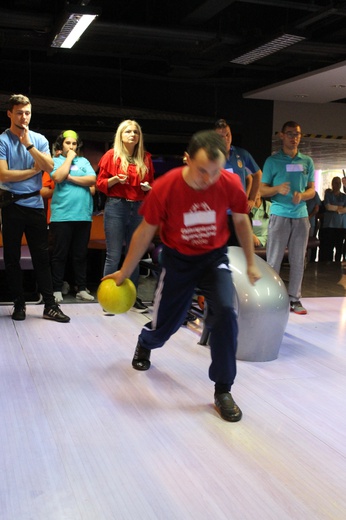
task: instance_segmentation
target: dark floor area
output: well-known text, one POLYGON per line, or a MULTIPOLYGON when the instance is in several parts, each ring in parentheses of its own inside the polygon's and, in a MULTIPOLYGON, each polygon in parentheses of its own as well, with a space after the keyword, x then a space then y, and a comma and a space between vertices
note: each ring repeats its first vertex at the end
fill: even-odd
MULTIPOLYGON (((327 297, 346 296, 346 262, 315 262, 311 263, 308 263, 304 274, 302 288, 302 297, 327 297)), ((288 280, 289 272, 289 264, 284 264, 280 273, 281 277, 285 282, 288 280)))
MULTIPOLYGON (((302 290, 302 298, 306 297, 327 297, 346 296, 346 262, 315 262, 308 263, 304 275, 302 290)), ((152 273, 148 276, 145 271, 140 278, 138 294, 141 299, 146 302, 151 302, 153 297, 157 278, 157 274, 152 273)), ((102 273, 102 269, 100 263, 96 263, 89 269, 88 288, 95 297, 97 289, 102 273)), ((35 293, 35 279, 32 271, 23 271, 25 290, 26 288, 26 300, 35 302, 37 297, 35 293)), ((4 271, 0 271, 0 303, 11 302, 6 282, 4 271)), ((79 303, 75 298, 75 292, 73 288, 73 282, 71 282, 71 288, 69 294, 64 296, 64 303, 79 303)), ((289 276, 289 265, 284 263, 280 274, 286 284, 289 276)))

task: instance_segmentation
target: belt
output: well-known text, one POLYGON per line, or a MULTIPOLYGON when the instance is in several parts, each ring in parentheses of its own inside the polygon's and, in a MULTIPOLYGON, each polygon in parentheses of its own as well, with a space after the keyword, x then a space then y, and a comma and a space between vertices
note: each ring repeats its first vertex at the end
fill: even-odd
POLYGON ((125 201, 128 202, 134 203, 137 202, 143 202, 139 200, 134 200, 121 197, 115 196, 109 196, 109 198, 112 198, 125 201))

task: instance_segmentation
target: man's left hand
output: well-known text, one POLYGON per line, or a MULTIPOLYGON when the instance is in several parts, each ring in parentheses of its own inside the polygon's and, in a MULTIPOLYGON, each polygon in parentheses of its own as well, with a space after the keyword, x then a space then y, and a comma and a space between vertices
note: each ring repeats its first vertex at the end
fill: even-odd
POLYGON ((255 266, 252 266, 248 267, 247 271, 247 275, 251 285, 255 285, 256 282, 260 279, 261 279, 262 275, 259 269, 254 265, 255 266))

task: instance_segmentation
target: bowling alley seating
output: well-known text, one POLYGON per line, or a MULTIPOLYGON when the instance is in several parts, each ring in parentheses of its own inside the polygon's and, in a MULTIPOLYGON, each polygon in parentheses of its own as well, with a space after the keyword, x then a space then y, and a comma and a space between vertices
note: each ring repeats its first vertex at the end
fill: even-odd
POLYGON ((98 282, 101 278, 103 274, 103 270, 106 256, 106 243, 104 231, 103 216, 103 211, 98 214, 93 215, 90 237, 88 245, 88 274, 87 272, 88 282, 98 282))
MULTIPOLYGON (((318 248, 320 244, 319 238, 313 236, 309 238, 307 246, 306 256, 307 258, 308 254, 309 250, 318 248)), ((264 260, 266 260, 266 247, 256 247, 255 250, 255 254, 260 257, 264 260)), ((284 256, 283 262, 287 263, 288 261, 288 249, 286 248, 284 256)))

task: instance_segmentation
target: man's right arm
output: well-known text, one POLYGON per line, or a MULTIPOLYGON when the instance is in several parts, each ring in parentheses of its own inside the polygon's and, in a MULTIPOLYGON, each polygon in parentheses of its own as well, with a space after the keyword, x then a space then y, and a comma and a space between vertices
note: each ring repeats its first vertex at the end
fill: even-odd
POLYGON ((271 186, 267 183, 261 182, 260 187, 260 193, 262 197, 266 198, 270 198, 279 193, 283 195, 287 195, 289 193, 290 189, 290 183, 286 182, 276 186, 271 186))
POLYGON ((6 182, 17 182, 25 180, 30 178, 34 176, 42 170, 38 167, 34 167, 30 169, 20 170, 9 170, 7 161, 3 159, 0 159, 0 181, 5 183, 6 182))
POLYGON ((114 278, 116 285, 121 285, 127 277, 128 279, 146 252, 157 231, 157 226, 147 223, 144 218, 141 223, 137 228, 133 234, 131 240, 128 252, 120 270, 106 276, 102 279, 114 278))

